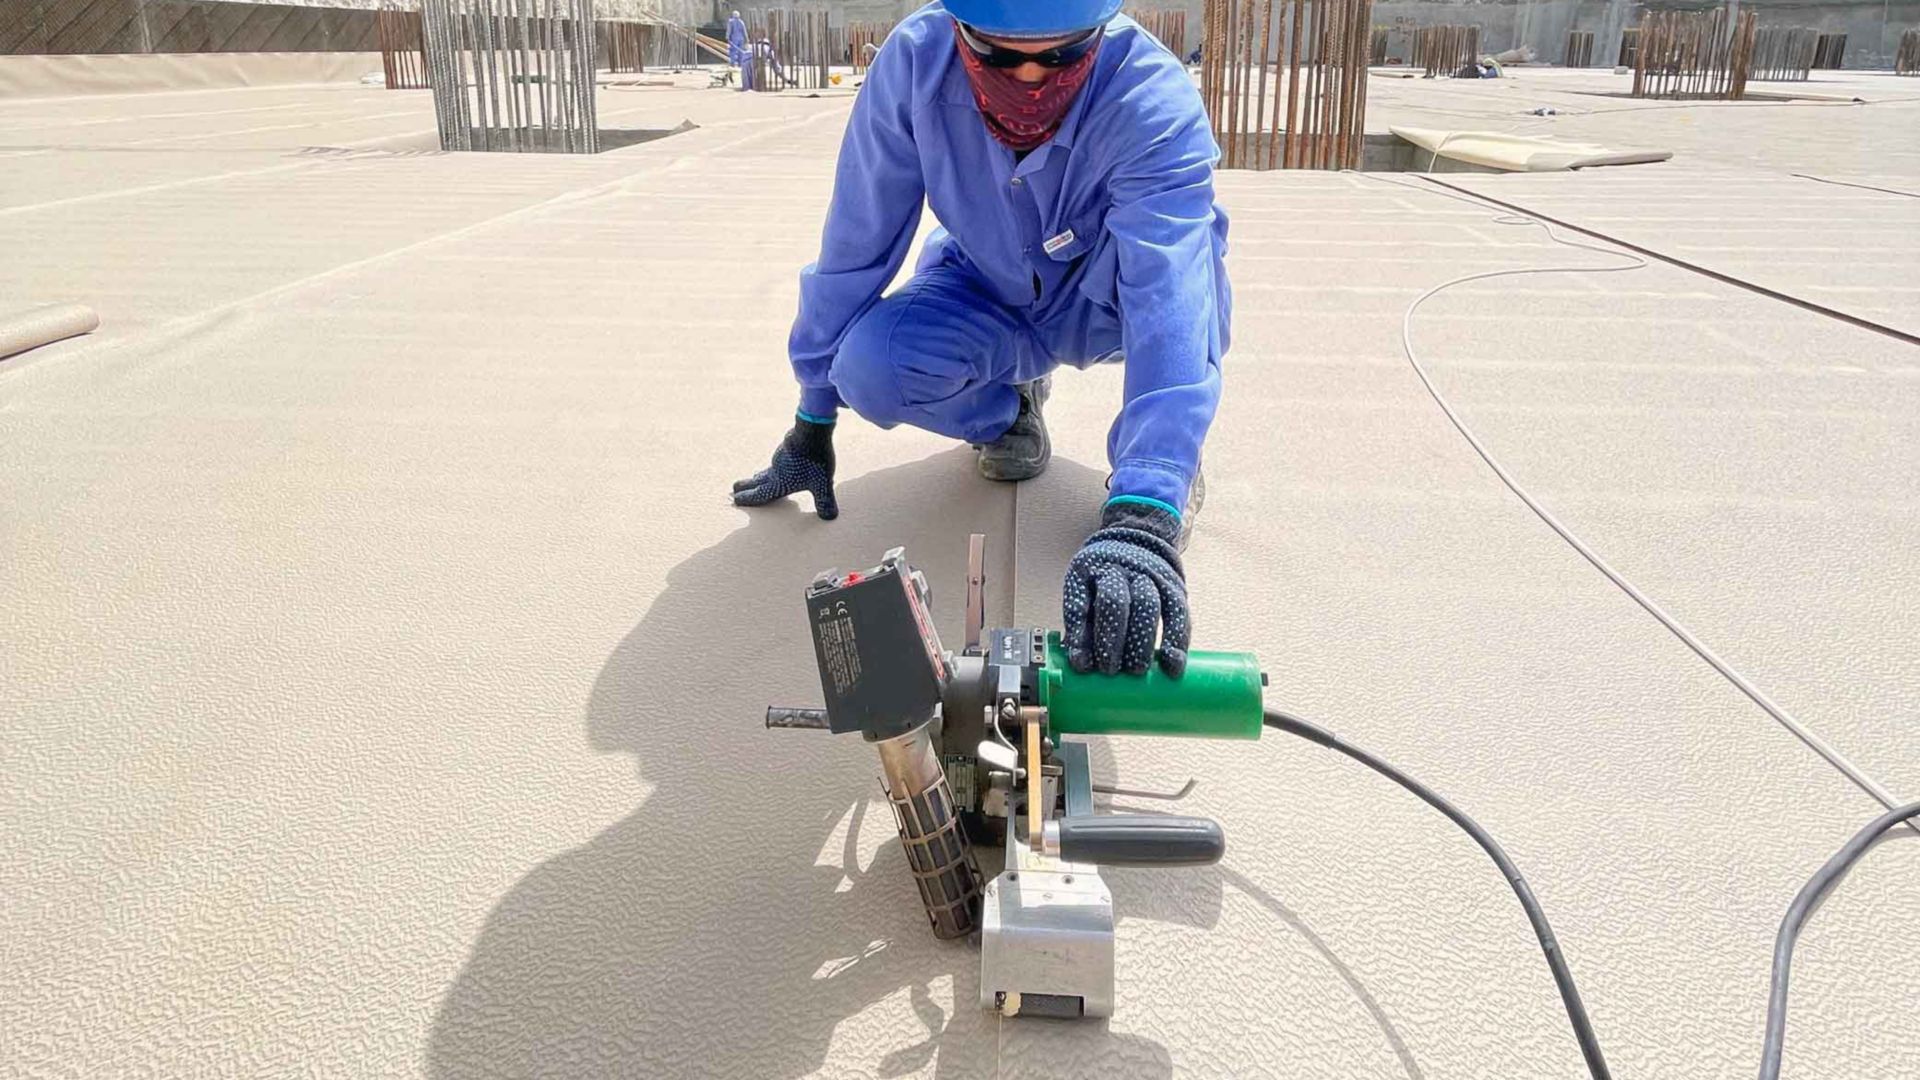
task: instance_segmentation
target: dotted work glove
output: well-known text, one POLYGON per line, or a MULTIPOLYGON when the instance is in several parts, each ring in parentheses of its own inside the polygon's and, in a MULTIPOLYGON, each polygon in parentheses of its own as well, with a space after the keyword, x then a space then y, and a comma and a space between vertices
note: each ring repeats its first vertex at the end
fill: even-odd
POLYGON ((802 491, 811 493, 816 513, 822 520, 832 520, 839 514, 833 487, 835 457, 832 442, 833 423, 819 423, 797 417, 794 425, 775 452, 769 467, 751 477, 734 483, 732 501, 737 506, 761 506, 802 491))
POLYGON ((1117 501, 1104 507, 1101 529, 1092 534, 1068 565, 1063 592, 1064 636, 1069 662, 1076 671, 1144 674, 1155 657, 1167 675, 1178 678, 1185 672, 1191 627, 1184 575, 1176 545, 1181 528, 1178 516, 1161 507, 1117 501), (1156 635, 1161 637, 1156 655, 1156 635))

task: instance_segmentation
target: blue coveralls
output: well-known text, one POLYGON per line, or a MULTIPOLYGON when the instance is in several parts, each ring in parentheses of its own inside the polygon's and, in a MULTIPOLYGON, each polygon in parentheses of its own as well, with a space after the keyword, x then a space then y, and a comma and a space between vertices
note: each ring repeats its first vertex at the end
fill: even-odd
POLYGON ((1016 385, 1059 367, 1125 359, 1124 402, 1108 438, 1111 492, 1183 507, 1220 394, 1220 359, 1228 347, 1231 298, 1224 262, 1228 218, 1213 200, 1213 164, 1219 154, 1196 89, 1178 60, 1127 17, 1112 20, 1090 76, 1054 137, 1019 160, 986 130, 955 48, 951 18, 934 2, 899 24, 874 60, 844 135, 819 259, 801 272, 799 313, 788 341, 804 414, 830 417, 841 403, 884 428, 903 423, 979 444, 1000 436, 1018 413, 1016 385), (882 299, 916 235, 923 197, 943 227, 932 232, 911 281, 882 299))
POLYGON ((730 64, 742 68, 742 90, 747 89, 751 80, 750 67, 750 56, 747 46, 747 29, 742 19, 737 16, 730 16, 727 29, 728 57, 730 64))

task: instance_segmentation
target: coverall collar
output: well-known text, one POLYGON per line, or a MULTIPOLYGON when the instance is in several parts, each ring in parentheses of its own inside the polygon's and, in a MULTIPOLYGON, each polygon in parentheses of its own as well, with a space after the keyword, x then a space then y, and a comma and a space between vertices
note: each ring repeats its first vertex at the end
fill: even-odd
POLYGON ((1100 67, 1097 63, 1095 69, 1077 95, 1053 135, 1015 164, 1013 175, 1024 175, 1037 171, 1045 166, 1053 149, 1057 147, 1063 151, 1071 150, 1077 137, 1077 130, 1090 99, 1099 93, 1105 80, 1100 67))

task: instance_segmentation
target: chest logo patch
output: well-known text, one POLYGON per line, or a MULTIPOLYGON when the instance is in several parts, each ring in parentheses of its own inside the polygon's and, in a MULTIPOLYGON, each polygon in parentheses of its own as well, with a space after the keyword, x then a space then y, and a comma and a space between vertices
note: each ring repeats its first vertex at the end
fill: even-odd
POLYGON ((1043 251, 1050 256, 1073 243, 1076 238, 1073 229, 1069 229, 1043 242, 1043 251))

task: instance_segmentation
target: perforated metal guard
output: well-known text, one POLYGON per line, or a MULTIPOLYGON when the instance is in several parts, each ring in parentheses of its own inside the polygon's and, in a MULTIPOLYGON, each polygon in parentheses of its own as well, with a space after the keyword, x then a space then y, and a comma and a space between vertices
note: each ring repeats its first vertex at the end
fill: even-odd
POLYGON ((977 928, 981 890, 979 874, 969 846, 959 824, 950 787, 944 775, 938 775, 933 784, 921 793, 900 797, 887 790, 905 854, 936 937, 944 939, 966 936, 977 928))

